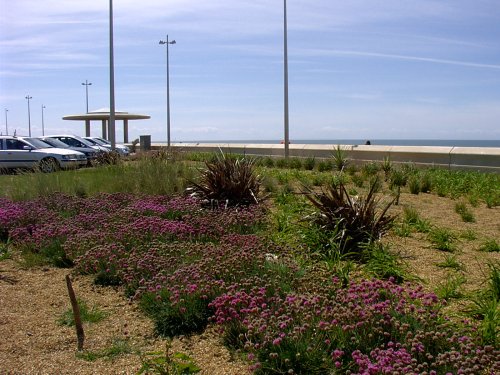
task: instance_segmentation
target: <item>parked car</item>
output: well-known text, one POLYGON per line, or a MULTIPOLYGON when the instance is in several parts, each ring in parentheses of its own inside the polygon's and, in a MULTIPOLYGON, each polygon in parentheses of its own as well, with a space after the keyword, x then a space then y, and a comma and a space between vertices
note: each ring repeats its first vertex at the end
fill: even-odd
POLYGON ((106 148, 101 146, 95 145, 91 143, 87 140, 83 138, 76 135, 47 135, 49 136, 44 136, 56 139, 57 139, 70 146, 75 147, 90 147, 103 152, 111 152, 106 148))
MULTIPOLYGON (((97 145, 105 147, 111 150, 112 145, 110 144, 112 143, 107 140, 99 137, 85 137, 83 138, 97 145)), ((131 153, 129 149, 126 145, 117 143, 115 145, 115 149, 119 154, 123 156, 127 156, 131 153)))
POLYGON ((56 138, 46 137, 47 136, 38 137, 38 138, 54 147, 58 148, 69 149, 84 153, 87 159, 87 165, 90 166, 94 163, 98 156, 99 151, 91 147, 84 147, 70 146, 56 138))
POLYGON ((87 164, 87 157, 82 153, 72 150, 56 148, 36 138, 9 136, 0 136, 0 169, 32 168, 38 168, 43 172, 48 173, 61 169, 76 168, 87 164))

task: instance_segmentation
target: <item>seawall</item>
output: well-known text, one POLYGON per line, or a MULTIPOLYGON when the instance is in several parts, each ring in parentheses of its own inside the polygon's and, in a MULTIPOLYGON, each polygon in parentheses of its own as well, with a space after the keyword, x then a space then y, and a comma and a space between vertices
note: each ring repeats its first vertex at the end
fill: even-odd
MULTIPOLYGON (((452 169, 464 169, 500 173, 500 148, 488 147, 446 147, 424 146, 391 146, 369 145, 340 145, 350 160, 356 163, 363 163, 369 161, 382 161, 387 157, 394 163, 413 163, 417 166, 437 166, 452 169)), ((194 152, 216 152, 220 149, 226 152, 257 156, 284 157, 284 144, 255 144, 233 143, 229 144, 217 143, 173 143, 172 147, 181 151, 194 152)), ((337 145, 301 144, 289 144, 289 153, 290 157, 301 157, 330 158, 337 145)), ((158 149, 166 146, 163 144, 156 144, 152 143, 151 148, 158 149)))

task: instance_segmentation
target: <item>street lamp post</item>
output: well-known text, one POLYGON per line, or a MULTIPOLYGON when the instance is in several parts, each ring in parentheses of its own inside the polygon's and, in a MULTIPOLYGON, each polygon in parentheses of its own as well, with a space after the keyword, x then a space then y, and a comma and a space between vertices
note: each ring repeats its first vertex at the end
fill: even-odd
POLYGON ((166 60, 167 86, 167 146, 169 149, 171 144, 170 131, 170 106, 169 85, 169 44, 176 44, 176 40, 169 41, 168 36, 167 34, 166 39, 166 41, 160 40, 159 43, 161 45, 166 44, 166 60))
POLYGON ((114 50, 113 27, 113 4, 112 0, 110 0, 109 3, 109 53, 110 61, 109 59, 110 77, 110 106, 109 127, 108 136, 111 143, 111 148, 113 151, 116 149, 115 118, 115 92, 114 69, 114 50))
POLYGON ((29 133, 29 137, 31 137, 31 127, 30 110, 30 100, 33 98, 29 95, 26 95, 25 99, 27 99, 28 105, 28 119, 29 133))
POLYGON ((289 158, 289 118, 288 95, 288 60, 287 37, 287 13, 286 0, 284 0, 284 136, 285 158, 289 158))
POLYGON ((88 98, 88 86, 92 85, 92 83, 87 81, 86 79, 85 83, 81 83, 81 84, 86 86, 86 113, 89 113, 88 98))
POLYGON ((6 131, 6 135, 8 135, 8 109, 5 109, 5 121, 6 131))
POLYGON ((46 107, 42 104, 41 108, 42 118, 42 136, 44 136, 44 110, 46 107))

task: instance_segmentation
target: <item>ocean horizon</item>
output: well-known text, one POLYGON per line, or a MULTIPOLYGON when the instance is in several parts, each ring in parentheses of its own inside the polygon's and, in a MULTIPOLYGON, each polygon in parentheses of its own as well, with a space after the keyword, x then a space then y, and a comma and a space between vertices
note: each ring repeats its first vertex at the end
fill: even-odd
MULTIPOLYGON (((370 144, 373 145, 398 146, 432 146, 455 147, 491 147, 500 148, 500 140, 454 140, 432 139, 370 139, 370 144)), ((308 144, 355 145, 364 145, 369 140, 365 139, 341 139, 319 140, 294 140, 290 140, 290 144, 308 144)), ((266 144, 280 144, 281 140, 205 140, 179 141, 173 140, 172 143, 221 143, 266 144)), ((165 142, 157 142, 160 143, 167 143, 165 142)))

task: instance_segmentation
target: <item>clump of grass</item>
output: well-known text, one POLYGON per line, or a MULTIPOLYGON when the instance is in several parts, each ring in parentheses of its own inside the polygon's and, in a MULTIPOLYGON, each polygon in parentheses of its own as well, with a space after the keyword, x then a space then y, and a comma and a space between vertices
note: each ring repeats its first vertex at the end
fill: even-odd
POLYGON ((500 244, 494 239, 490 239, 483 242, 484 243, 480 246, 479 250, 485 252, 500 252, 500 244))
MULTIPOLYGON (((89 307, 84 300, 79 299, 77 300, 80 310, 80 315, 82 322, 95 323, 99 322, 106 318, 108 314, 100 309, 96 306, 89 307)), ((60 325, 75 326, 74 315, 72 308, 70 308, 64 312, 60 316, 57 321, 60 325)))
POLYGON ((401 188, 407 184, 407 180, 408 178, 404 171, 399 169, 393 169, 391 172, 389 179, 389 188, 392 190, 396 189, 395 190, 396 196, 395 205, 398 205, 401 192, 401 188))
POLYGON ((476 221, 473 213, 467 206, 464 202, 457 202, 455 205, 455 212, 459 214, 464 222, 466 222, 471 223, 476 221))
POLYGON ((347 150, 339 145, 337 145, 334 149, 332 153, 332 158, 333 164, 336 170, 339 171, 343 171, 347 166, 349 162, 347 155, 347 150))
POLYGON ((456 273, 447 276, 446 280, 437 286, 435 290, 436 295, 441 298, 446 300, 453 299, 458 299, 464 296, 462 289, 463 284, 466 282, 466 278, 460 273, 456 273))
POLYGON ((383 170, 385 178, 385 181, 387 181, 393 168, 393 164, 390 158, 390 156, 386 156, 388 157, 384 157, 383 161, 381 164, 381 169, 383 170))
POLYGON ((395 282, 400 283, 409 279, 409 276, 407 270, 400 257, 396 254, 390 251, 387 245, 378 242, 369 245, 365 248, 366 264, 366 269, 376 277, 382 279, 388 279, 392 278, 395 282))
POLYGON ((436 227, 431 230, 428 235, 428 239, 433 245, 436 249, 449 252, 454 252, 456 249, 455 241, 456 237, 451 231, 445 228, 440 228, 436 227))
POLYGON ((488 266, 490 270, 487 287, 476 293, 469 306, 466 310, 473 318, 481 320, 479 328, 479 332, 484 343, 487 344, 496 346, 499 342, 500 336, 500 264, 496 263, 489 263, 488 266))
POLYGON ((333 170, 333 165, 331 161, 327 160, 320 160, 317 165, 317 168, 319 172, 328 172, 333 170))
POLYGON ((355 174, 351 176, 351 180, 355 186, 360 188, 363 187, 364 183, 365 180, 363 176, 358 174, 355 174))
POLYGON ((455 255, 446 255, 443 261, 437 264, 438 267, 445 268, 449 268, 453 269, 457 271, 461 271, 464 270, 464 266, 457 259, 455 255))
POLYGON ((140 355, 141 359, 142 365, 137 374, 137 375, 146 374, 180 375, 185 375, 194 374, 200 372, 201 370, 194 362, 192 358, 185 354, 179 352, 171 353, 171 340, 167 340, 165 351, 148 352, 140 355))
POLYGON ((304 160, 303 165, 305 170, 313 170, 316 164, 316 161, 314 157, 309 157, 304 160))
POLYGON ((427 233, 432 229, 431 223, 427 220, 421 218, 420 215, 416 209, 410 206, 403 207, 403 221, 402 226, 407 226, 410 230, 412 229, 417 231, 421 233, 427 233))
POLYGON ((129 354, 133 352, 133 350, 127 338, 114 338, 110 346, 98 351, 86 351, 79 353, 77 353, 77 357, 91 362, 102 358, 110 360, 124 354, 129 354))
POLYGON ((419 176, 417 175, 413 175, 409 177, 408 182, 408 186, 411 194, 417 195, 421 192, 421 188, 419 176))
POLYGON ((460 237, 466 240, 471 241, 476 240, 477 238, 477 234, 473 229, 469 228, 468 228, 460 234, 460 237))

